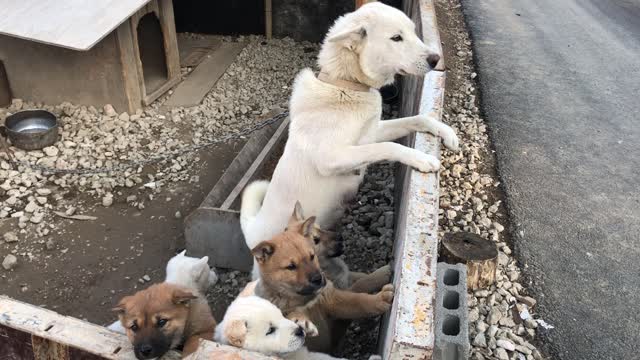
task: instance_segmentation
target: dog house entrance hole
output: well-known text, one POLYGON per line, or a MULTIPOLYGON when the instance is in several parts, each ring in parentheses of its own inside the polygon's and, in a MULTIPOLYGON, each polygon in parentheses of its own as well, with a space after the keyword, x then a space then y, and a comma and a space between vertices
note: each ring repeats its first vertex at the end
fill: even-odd
POLYGON ((152 93, 163 85, 167 81, 168 77, 163 35, 160 23, 154 13, 148 13, 141 18, 137 27, 137 34, 140 59, 142 66, 143 76, 147 95, 152 93))

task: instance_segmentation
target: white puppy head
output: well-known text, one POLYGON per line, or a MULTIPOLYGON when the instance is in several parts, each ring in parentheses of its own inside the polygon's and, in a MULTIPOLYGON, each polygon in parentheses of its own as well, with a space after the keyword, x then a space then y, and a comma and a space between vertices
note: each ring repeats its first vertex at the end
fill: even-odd
POLYGON ((185 256, 186 250, 169 259, 166 268, 166 282, 173 283, 190 288, 195 289, 204 294, 210 286, 217 282, 217 275, 208 267, 208 257, 198 258, 185 256))
POLYGON ((355 80, 376 88, 392 83, 396 74, 404 74, 423 75, 435 66, 440 58, 435 52, 427 47, 416 34, 414 23, 400 10, 378 2, 372 2, 363 6, 356 11, 345 15, 339 18, 328 32, 318 58, 319 67, 331 76, 348 80, 355 80))
POLYGON ((214 339, 219 343, 228 344, 248 350, 260 352, 269 355, 276 355, 290 353, 298 350, 304 346, 305 334, 304 329, 292 321, 285 318, 280 310, 275 305, 264 299, 256 296, 238 297, 229 307, 222 322, 216 327, 214 339))

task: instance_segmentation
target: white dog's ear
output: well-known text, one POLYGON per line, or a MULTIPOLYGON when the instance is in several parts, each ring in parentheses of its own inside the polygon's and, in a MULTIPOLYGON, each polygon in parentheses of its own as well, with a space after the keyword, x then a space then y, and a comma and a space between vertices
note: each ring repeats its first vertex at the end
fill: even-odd
POLYGON ((328 40, 328 42, 341 43, 347 47, 353 50, 357 44, 358 44, 368 35, 366 30, 362 25, 357 27, 348 29, 332 36, 328 40))
POLYGON ((187 256, 185 255, 186 253, 186 249, 184 250, 180 253, 179 252, 178 256, 187 256))
POLYGON ((312 235, 315 222, 316 218, 317 217, 313 216, 309 218, 303 223, 303 224, 301 228, 301 233, 304 237, 308 237, 312 235))
POLYGON ((224 335, 227 339, 228 343, 233 346, 239 347, 243 347, 247 332, 247 326, 245 321, 241 320, 234 320, 224 328, 224 335))

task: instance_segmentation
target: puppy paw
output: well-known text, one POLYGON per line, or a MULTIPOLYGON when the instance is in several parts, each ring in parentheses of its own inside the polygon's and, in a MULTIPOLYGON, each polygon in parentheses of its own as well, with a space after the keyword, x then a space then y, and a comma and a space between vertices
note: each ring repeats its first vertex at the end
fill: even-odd
POLYGON ((421 153, 415 155, 418 157, 417 160, 412 166, 421 172, 437 172, 440 168, 440 162, 437 158, 433 156, 428 154, 421 153))
POLYGON ((443 144, 449 149, 456 152, 459 148, 459 141, 458 137, 455 132, 452 128, 445 124, 440 124, 438 134, 442 139, 443 144))
POLYGON ((307 337, 315 337, 319 335, 319 333, 317 327, 310 321, 306 319, 300 318, 294 318, 296 319, 292 319, 297 325, 302 327, 307 337))
POLYGON ((377 295, 378 302, 377 307, 381 314, 382 313, 387 312, 391 307, 393 301, 394 295, 394 286, 391 284, 386 284, 382 289, 377 295))

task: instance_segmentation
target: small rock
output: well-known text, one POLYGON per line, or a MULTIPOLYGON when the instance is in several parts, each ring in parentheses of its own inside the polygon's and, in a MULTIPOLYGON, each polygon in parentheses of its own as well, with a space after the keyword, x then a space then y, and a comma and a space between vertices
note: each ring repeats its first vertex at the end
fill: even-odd
POLYGON ((474 294, 475 296, 480 298, 484 298, 490 295, 488 290, 476 290, 474 294))
POLYGON ((499 339, 501 340, 497 340, 496 345, 499 347, 509 351, 514 351, 515 349, 515 343, 514 345, 511 341, 503 339, 499 339))
POLYGON ((110 194, 105 195, 102 199, 102 204, 104 207, 108 207, 112 205, 113 203, 113 195, 109 193, 110 194))
POLYGON ((472 342, 474 346, 479 347, 483 347, 483 348, 487 346, 486 340, 485 333, 479 332, 474 338, 473 342, 472 342))
POLYGON ((499 252, 498 255, 498 264, 504 266, 506 266, 509 262, 509 257, 505 254, 503 252, 499 252))
POLYGON ((151 279, 149 275, 144 275, 142 278, 143 280, 147 282, 151 281, 151 279))
POLYGON ((37 224, 41 223, 44 217, 45 216, 41 213, 38 213, 34 215, 28 220, 31 222, 35 224, 37 224))
POLYGON ((37 198, 36 196, 36 201, 41 205, 45 205, 47 202, 47 198, 43 196, 38 196, 37 198))
POLYGON ((130 119, 129 113, 125 112, 121 114, 120 115, 118 118, 119 120, 124 121, 129 121, 130 119))
POLYGON ((508 354, 506 350, 502 348, 497 348, 495 351, 495 355, 498 359, 503 360, 509 360, 509 358, 508 354))
POLYGON ((45 148, 44 147, 43 151, 46 155, 50 157, 54 157, 58 155, 59 153, 59 151, 57 147, 53 146, 50 146, 45 148))
POLYGON ((182 216, 181 212, 179 211, 177 211, 174 215, 176 219, 180 219, 182 216))
POLYGON ((18 262, 16 256, 9 254, 4 259, 2 263, 3 268, 6 270, 10 270, 14 269, 17 265, 18 262))
POLYGON ((515 346, 515 350, 526 355, 531 355, 532 353, 531 349, 528 348, 528 347, 520 345, 516 345, 518 346, 515 346))
POLYGON ((11 243, 18 242, 19 240, 18 236, 13 232, 8 232, 3 235, 3 238, 6 243, 11 243))
POLYGON ((499 328, 495 325, 491 325, 487 331, 487 333, 492 339, 496 335, 499 328))
POLYGON ((117 113, 111 104, 108 104, 103 107, 103 108, 105 115, 110 116, 108 117, 113 117, 117 116, 117 113))
POLYGON ((526 319, 524 322, 525 327, 529 329, 533 329, 537 328, 538 325, 536 321, 532 319, 526 319))
POLYGON ((127 197, 126 200, 128 203, 133 202, 137 199, 137 196, 135 195, 131 195, 127 197))
POLYGON ((534 298, 527 296, 518 296, 517 299, 520 302, 526 305, 530 308, 534 308, 537 303, 537 302, 534 298))
POLYGON ((39 195, 44 196, 50 195, 53 192, 50 189, 46 188, 39 188, 35 190, 39 195))
POLYGON ((27 213, 32 213, 36 211, 39 207, 35 202, 32 201, 28 203, 24 209, 27 213))
POLYGON ((494 325, 498 323, 501 319, 502 318, 502 314, 500 310, 497 308, 495 307, 491 309, 491 310, 488 317, 487 316, 487 321, 490 325, 494 325))
POLYGON ((479 318, 479 312, 478 308, 474 308, 470 310, 469 309, 468 317, 468 321, 471 323, 476 322, 479 318))
POLYGON ((55 244, 53 240, 49 239, 48 239, 45 244, 45 248, 48 250, 53 250, 55 248, 55 244))

